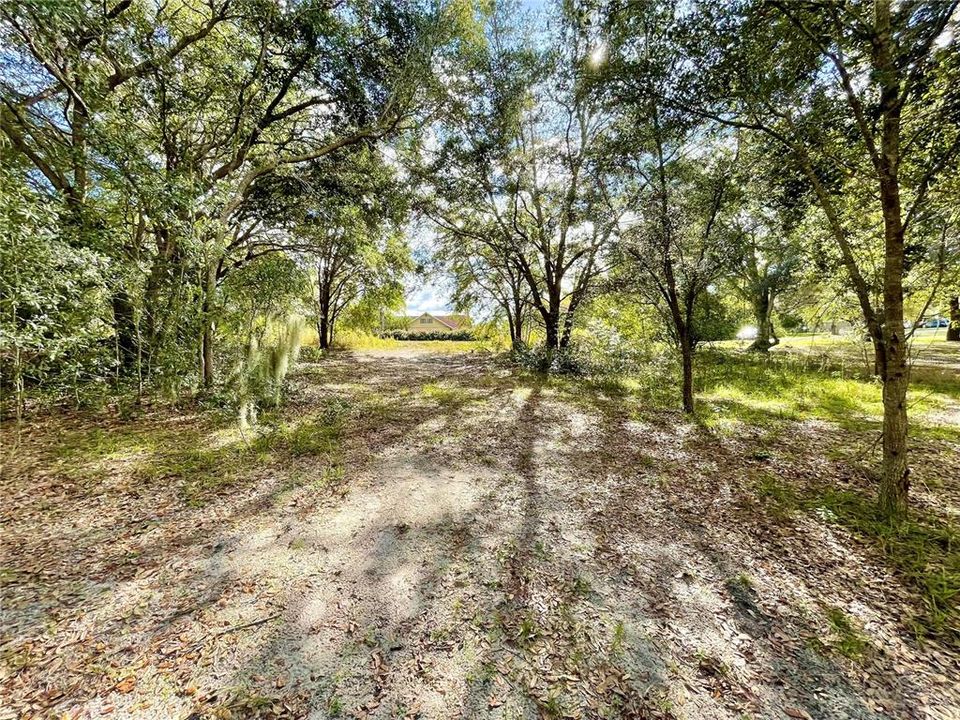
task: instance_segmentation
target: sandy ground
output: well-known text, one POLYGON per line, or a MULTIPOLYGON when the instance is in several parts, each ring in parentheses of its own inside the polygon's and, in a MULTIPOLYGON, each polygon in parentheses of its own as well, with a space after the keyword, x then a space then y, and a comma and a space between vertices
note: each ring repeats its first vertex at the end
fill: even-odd
MULTIPOLYGON (((78 419, 65 417, 26 432, 20 454, 4 470, 3 631, 0 717, 542 718, 960 718, 960 656, 933 641, 918 645, 908 626, 919 602, 870 550, 837 528, 805 515, 772 518, 744 488, 759 466, 786 475, 838 473, 835 462, 809 452, 837 439, 836 430, 814 422, 797 425, 771 457, 749 460, 755 431, 715 438, 674 413, 637 410, 596 390, 578 392, 530 380, 479 355, 338 354, 299 371, 286 417, 292 424, 335 408, 346 420, 335 459, 305 454, 245 469, 231 485, 197 508, 185 503, 170 480, 142 481, 130 466, 152 462, 146 454, 100 459, 94 476, 70 482, 45 455, 78 419), (826 608, 840 608, 860 625, 868 646, 856 661, 832 651, 826 608)), ((200 420, 159 417, 136 421, 153 430, 200 420)))

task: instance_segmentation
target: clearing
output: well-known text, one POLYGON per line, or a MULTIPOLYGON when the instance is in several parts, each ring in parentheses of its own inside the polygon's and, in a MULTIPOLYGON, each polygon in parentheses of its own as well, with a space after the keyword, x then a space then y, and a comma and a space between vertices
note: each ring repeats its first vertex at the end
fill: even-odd
POLYGON ((881 539, 867 515, 873 483, 859 461, 875 447, 876 422, 856 397, 812 398, 800 417, 767 397, 751 395, 751 372, 718 374, 699 400, 716 421, 692 423, 627 386, 528 375, 481 353, 340 352, 298 369, 287 405, 244 436, 227 420, 155 406, 123 420, 115 414, 65 413, 31 422, 4 463, 1 717, 266 718, 948 718, 960 717, 955 581, 958 573, 955 522, 960 501, 959 402, 933 407, 918 426, 914 498, 937 522, 881 539))

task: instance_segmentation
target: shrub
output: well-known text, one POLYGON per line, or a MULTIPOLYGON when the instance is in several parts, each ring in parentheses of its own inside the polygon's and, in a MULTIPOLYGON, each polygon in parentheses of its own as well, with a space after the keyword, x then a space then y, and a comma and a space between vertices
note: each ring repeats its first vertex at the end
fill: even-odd
POLYGON ((464 341, 471 341, 476 339, 475 334, 469 330, 460 330, 449 332, 432 331, 430 332, 413 332, 409 330, 402 329, 398 330, 389 330, 378 333, 378 337, 404 341, 422 341, 441 340, 464 341))
POLYGON ((300 349, 299 360, 306 363, 312 363, 319 362, 324 354, 322 349, 315 345, 308 345, 300 349))
POLYGON ((577 375, 586 374, 588 365, 576 348, 569 347, 556 350, 548 348, 544 345, 528 346, 522 345, 512 350, 511 357, 515 363, 527 369, 539 372, 547 372, 561 374, 573 374, 577 375))

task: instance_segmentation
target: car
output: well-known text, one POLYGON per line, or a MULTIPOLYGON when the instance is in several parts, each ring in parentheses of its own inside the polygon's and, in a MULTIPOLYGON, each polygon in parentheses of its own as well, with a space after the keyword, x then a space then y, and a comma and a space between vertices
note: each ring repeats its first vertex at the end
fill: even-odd
POLYGON ((932 318, 923 323, 922 327, 927 328, 949 327, 950 321, 946 318, 932 318))

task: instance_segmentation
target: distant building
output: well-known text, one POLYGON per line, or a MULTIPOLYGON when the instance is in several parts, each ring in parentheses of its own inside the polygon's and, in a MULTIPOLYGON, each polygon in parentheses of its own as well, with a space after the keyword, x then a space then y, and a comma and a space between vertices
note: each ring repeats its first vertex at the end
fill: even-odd
POLYGON ((422 315, 410 317, 409 333, 451 333, 469 329, 472 324, 470 317, 462 314, 438 315, 423 312, 422 315))

